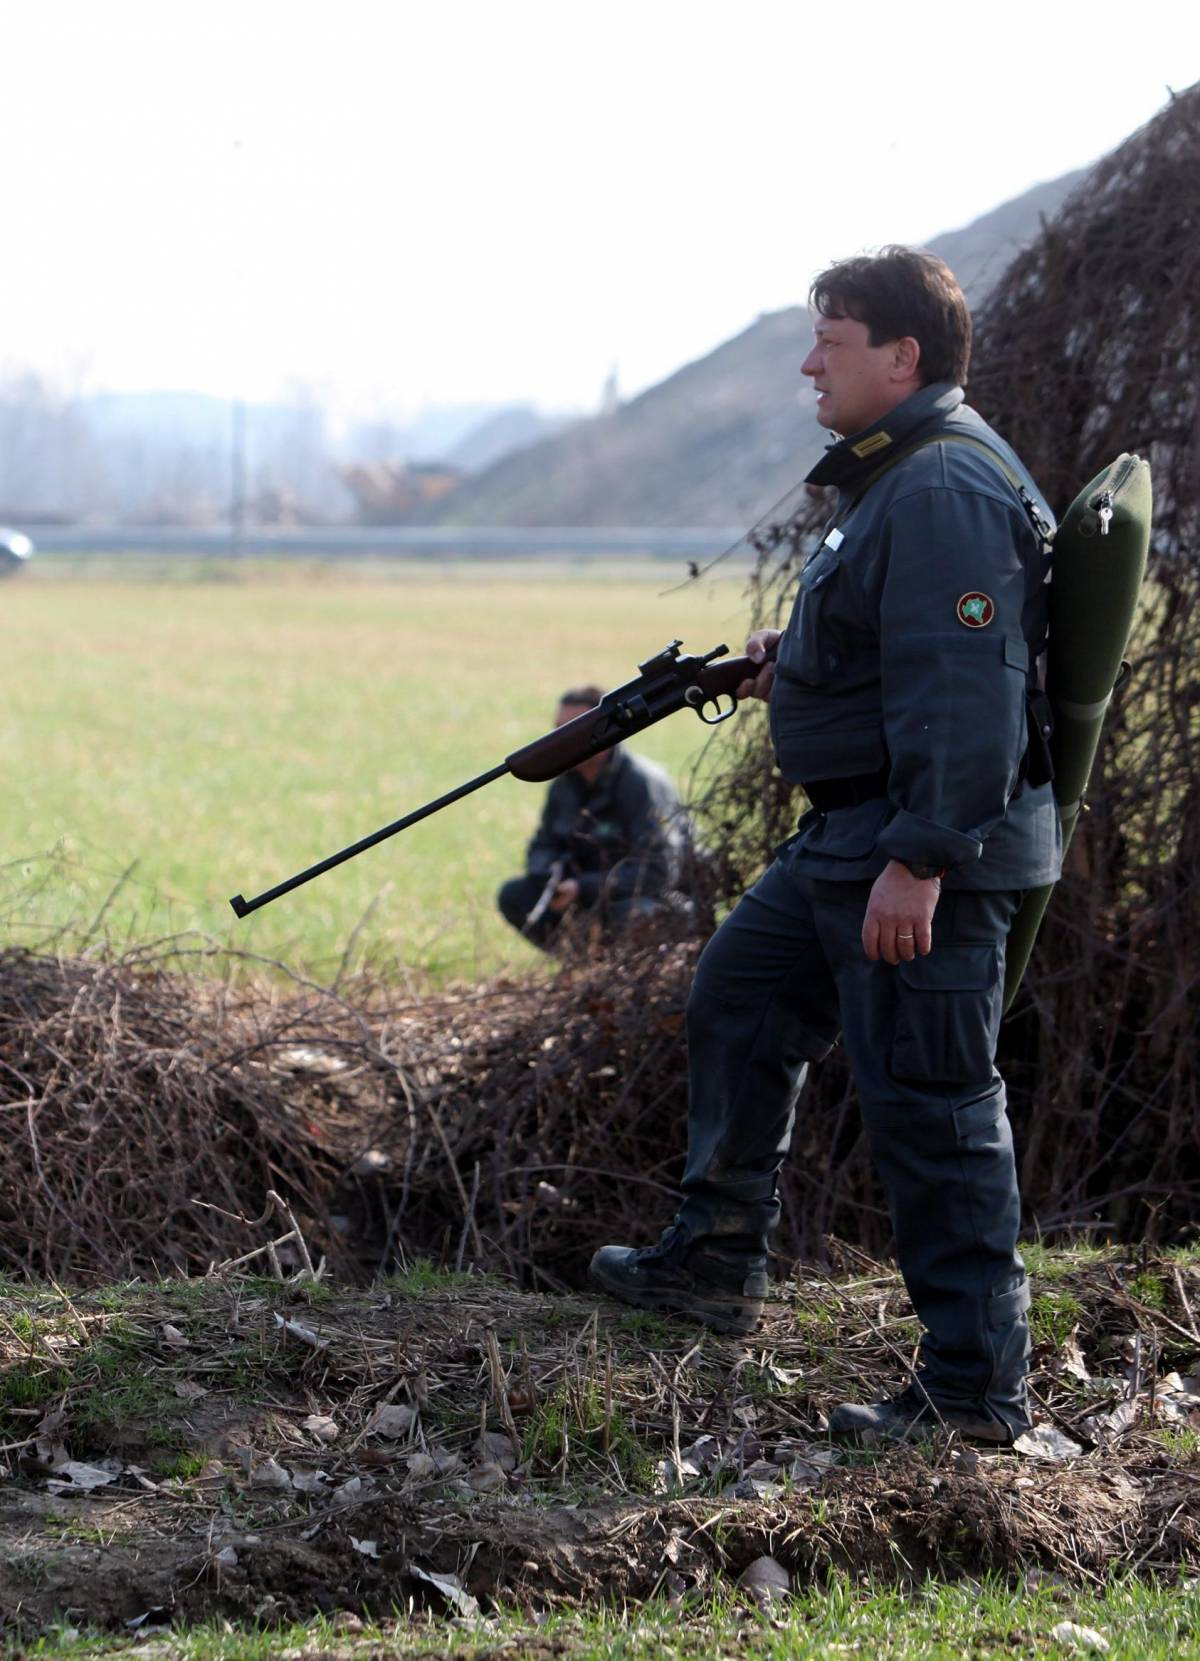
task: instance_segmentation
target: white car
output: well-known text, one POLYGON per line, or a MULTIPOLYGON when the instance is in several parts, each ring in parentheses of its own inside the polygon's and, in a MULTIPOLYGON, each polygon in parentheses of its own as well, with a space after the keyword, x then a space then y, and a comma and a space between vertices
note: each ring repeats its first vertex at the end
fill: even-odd
POLYGON ((34 545, 30 537, 14 529, 0 526, 0 575, 17 571, 34 554, 34 545))

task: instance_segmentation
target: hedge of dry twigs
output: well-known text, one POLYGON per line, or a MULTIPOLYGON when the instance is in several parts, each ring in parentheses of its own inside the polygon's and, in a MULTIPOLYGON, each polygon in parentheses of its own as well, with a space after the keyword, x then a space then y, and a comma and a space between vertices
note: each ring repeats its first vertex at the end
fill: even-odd
POLYGON ((263 1198, 277 1189, 294 1208, 311 1245, 343 1272, 429 1257, 509 1269, 527 1281, 557 1287, 579 1282, 599 1230, 645 1233, 645 1217, 670 1211, 684 1103, 679 1030, 694 949, 649 947, 631 958, 619 980, 610 961, 587 959, 548 986, 504 983, 404 1003, 381 987, 359 987, 357 1004, 315 987, 229 989, 167 968, 169 942, 158 958, 148 951, 113 962, 63 960, 11 950, 0 955, 0 1271, 80 1280, 183 1270, 195 1273, 258 1250, 277 1228, 263 1198))
MULTIPOLYGON (((1002 1047, 1031 1226, 1168 1238, 1196 1222, 1200 1185, 1200 664, 1195 645, 1200 600, 1200 87, 1193 87, 1096 168, 999 284, 978 321, 968 398, 1023 455, 1058 512, 1121 450, 1140 451, 1152 464, 1156 513, 1151 566, 1132 653, 1135 674, 1110 715, 1084 818, 1002 1047)), ((854 1128, 845 1073, 835 1061, 808 1094, 796 1137, 792 1245, 808 1249, 823 1228, 878 1248, 887 1238, 864 1147, 854 1128)), ((765 724, 739 724, 739 752, 706 803, 731 896, 790 829, 799 804, 771 771, 765 724), (746 802, 764 805, 749 819, 746 802)), ((800 492, 755 533, 754 617, 767 623, 789 607, 798 563, 828 508, 800 492)))
MULTIPOLYGON (((219 983, 168 972, 151 950, 110 963, 55 958, 11 950, 0 953, 0 1273, 112 1278, 204 1268, 231 1255, 230 1242, 263 1243, 222 1213, 262 1212, 265 1193, 280 1186, 310 1212, 319 1212, 335 1167, 312 1132, 313 1095, 286 1066, 262 1064, 257 1019, 246 1009, 231 1023, 227 995, 219 983)), ((267 996, 275 1037, 286 1036, 290 1012, 267 996)))

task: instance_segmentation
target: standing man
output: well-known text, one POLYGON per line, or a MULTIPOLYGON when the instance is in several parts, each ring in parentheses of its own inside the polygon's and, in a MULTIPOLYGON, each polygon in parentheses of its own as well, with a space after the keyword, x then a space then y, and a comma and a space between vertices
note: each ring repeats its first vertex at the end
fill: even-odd
POLYGON ((802 570, 788 627, 752 634, 747 652, 765 667, 739 691, 768 700, 777 765, 812 803, 795 835, 714 936, 700 960, 689 1004, 689 1141, 681 1210, 655 1247, 603 1247, 591 1265, 599 1285, 631 1304, 679 1311, 723 1331, 751 1331, 767 1297, 766 1240, 778 1217, 777 1181, 806 1070, 843 1038, 894 1225, 901 1271, 924 1330, 917 1378, 893 1400, 837 1407, 829 1425, 834 1434, 904 1436, 920 1424, 944 1422, 979 1440, 1008 1444, 1027 1427, 1028 1286, 1018 1249, 1019 1199, 1003 1082, 993 1066, 1003 999, 1005 939, 1023 890, 1058 878, 1061 840, 1047 772, 1027 736, 1027 702, 1045 632, 1048 510, 1014 452, 963 402, 971 338, 970 312, 952 272, 934 257, 898 246, 831 266, 812 286, 816 342, 801 368, 816 389, 818 421, 838 436, 808 479, 839 492, 834 520, 802 570))
MULTIPOLYGON (((667 897, 680 878, 688 830, 685 811, 667 773, 655 763, 617 746, 583 761, 551 782, 537 831, 528 846, 525 875, 504 882, 496 900, 505 919, 537 945, 550 950, 563 923, 582 913, 594 914, 605 934, 612 935, 638 921, 659 915, 669 903, 667 897)), ((594 708, 604 695, 596 685, 568 689, 559 701, 554 724, 559 727, 594 708)))

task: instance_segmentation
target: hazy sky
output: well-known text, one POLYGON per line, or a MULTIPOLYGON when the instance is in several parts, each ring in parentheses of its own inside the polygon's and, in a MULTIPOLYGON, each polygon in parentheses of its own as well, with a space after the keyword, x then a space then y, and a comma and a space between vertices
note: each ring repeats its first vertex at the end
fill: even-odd
POLYGON ((185 387, 262 398, 302 383, 337 408, 411 410, 426 402, 530 400, 547 407, 591 407, 614 360, 625 394, 643 388, 751 323, 760 312, 797 302, 827 260, 890 240, 920 240, 960 225, 1027 187, 1100 156, 1200 75, 1200 31, 1179 5, 1010 3, 804 4, 794 0, 349 0, 0 0, 4 138, 0 158, 4 209, 0 366, 31 364, 84 387, 185 387))

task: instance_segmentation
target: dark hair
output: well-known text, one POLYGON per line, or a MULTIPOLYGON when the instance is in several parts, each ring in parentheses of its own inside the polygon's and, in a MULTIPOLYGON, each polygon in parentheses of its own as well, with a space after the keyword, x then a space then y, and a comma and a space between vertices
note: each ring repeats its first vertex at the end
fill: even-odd
POLYGON ((863 255, 835 263, 813 281, 808 302, 820 315, 830 318, 849 317, 867 325, 872 347, 908 336, 916 338, 921 350, 918 369, 923 385, 943 380, 965 385, 969 365, 972 331, 971 316, 961 288, 947 265, 936 256, 899 245, 890 245, 874 255, 863 255))
POLYGON ((559 705, 579 705, 590 708, 600 703, 604 695, 602 689, 595 685, 588 684, 571 688, 564 692, 559 699, 559 705))

